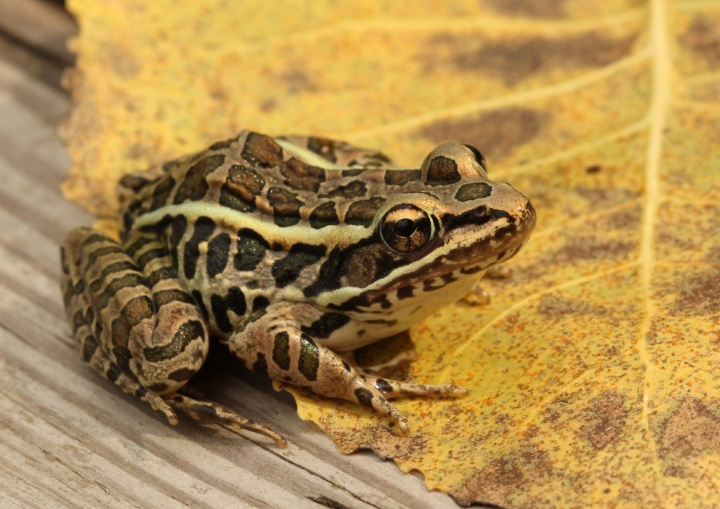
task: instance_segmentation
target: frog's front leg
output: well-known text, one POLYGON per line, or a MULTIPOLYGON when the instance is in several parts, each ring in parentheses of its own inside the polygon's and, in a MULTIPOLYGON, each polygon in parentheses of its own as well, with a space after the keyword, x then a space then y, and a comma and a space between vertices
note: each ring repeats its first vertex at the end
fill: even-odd
POLYGON ((264 434, 283 446, 284 440, 276 433, 212 402, 196 400, 176 392, 201 368, 208 352, 208 335, 202 314, 193 298, 183 287, 172 259, 162 242, 154 235, 138 236, 123 246, 93 229, 79 228, 70 233, 61 250, 63 276, 62 283, 66 310, 72 325, 76 347, 86 364, 127 393, 136 396, 164 414, 171 425, 178 422, 175 408, 195 418, 216 421, 264 434))
POLYGON ((323 313, 310 304, 293 302, 279 302, 255 313, 240 324, 228 339, 228 345, 232 352, 256 373, 297 386, 308 388, 319 395, 351 401, 373 409, 397 423, 401 434, 406 435, 410 429, 405 416, 389 403, 389 399, 407 396, 464 396, 468 391, 454 385, 429 385, 400 382, 368 375, 331 350, 321 345, 305 331, 313 330, 312 325, 322 318, 323 313))

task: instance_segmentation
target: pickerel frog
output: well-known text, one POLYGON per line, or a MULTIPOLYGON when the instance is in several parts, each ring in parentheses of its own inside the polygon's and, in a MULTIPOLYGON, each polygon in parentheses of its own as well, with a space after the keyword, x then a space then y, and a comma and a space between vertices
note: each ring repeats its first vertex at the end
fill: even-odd
POLYGON ((387 400, 407 396, 462 396, 467 391, 454 385, 429 385, 394 381, 366 373, 342 354, 402 331, 470 291, 488 267, 508 260, 525 244, 535 224, 535 210, 527 198, 507 184, 489 181, 483 156, 473 147, 450 143, 440 145, 427 156, 420 169, 394 169, 385 155, 328 139, 300 137, 274 138, 246 130, 237 137, 213 144, 206 150, 120 180, 121 224, 121 242, 86 227, 72 231, 62 247, 63 294, 79 355, 98 373, 163 413, 171 424, 177 423, 176 410, 258 432, 284 444, 280 435, 215 403, 192 398, 177 391, 202 367, 208 353, 210 335, 218 338, 248 369, 273 379, 309 389, 322 396, 345 399, 373 409, 395 421, 401 434, 409 432, 408 420, 387 400))

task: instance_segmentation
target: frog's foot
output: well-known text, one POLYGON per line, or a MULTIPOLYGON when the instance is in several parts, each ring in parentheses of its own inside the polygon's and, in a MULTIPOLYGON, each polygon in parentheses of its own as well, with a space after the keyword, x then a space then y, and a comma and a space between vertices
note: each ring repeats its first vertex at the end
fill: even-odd
MULTIPOLYGON (((478 283, 471 291, 462 298, 463 302, 470 305, 486 305, 490 303, 491 299, 489 294, 478 283)), ((483 278, 492 279, 505 279, 511 277, 512 273, 511 269, 504 265, 497 265, 489 268, 485 273, 483 278)))
POLYGON ((462 301, 470 305, 486 305, 490 303, 490 296, 478 283, 473 289, 462 298, 462 301))
POLYGON ((170 425, 175 425, 178 423, 178 418, 174 410, 168 403, 164 397, 153 391, 147 389, 138 382, 123 372, 105 355, 103 350, 98 348, 88 363, 92 369, 121 388, 125 393, 138 398, 142 401, 150 405, 153 410, 160 412, 165 416, 170 425))
POLYGON ((505 265, 495 265, 486 270, 484 277, 490 279, 506 279, 512 276, 512 270, 505 265))
POLYGON ((389 399, 412 396, 435 397, 465 397, 469 392, 465 389, 452 384, 442 385, 432 385, 402 382, 369 376, 357 371, 352 384, 346 384, 348 392, 340 397, 344 399, 357 402, 361 405, 374 409, 377 413, 387 416, 398 425, 398 433, 404 437, 409 431, 409 425, 406 417, 390 403, 389 399))
POLYGON ((167 403, 176 409, 182 411, 198 421, 208 421, 228 425, 237 430, 242 429, 263 435, 273 440, 279 448, 284 448, 288 445, 283 437, 271 429, 244 417, 230 410, 223 406, 209 401, 199 400, 177 393, 166 398, 167 403))
MULTIPOLYGON (((427 385, 392 381, 366 374, 336 353, 318 343, 303 330, 313 330, 311 324, 324 314, 312 306, 300 303, 279 302, 255 313, 238 326, 228 339, 228 347, 246 366, 257 373, 294 386, 307 388, 322 396, 347 400, 373 409, 377 412, 388 417, 398 425, 400 435, 406 435, 409 430, 408 419, 387 400, 395 398, 413 396, 440 397, 444 396, 457 397, 466 395, 467 391, 454 385, 427 385)), ((324 331, 315 326, 315 330, 324 331)))

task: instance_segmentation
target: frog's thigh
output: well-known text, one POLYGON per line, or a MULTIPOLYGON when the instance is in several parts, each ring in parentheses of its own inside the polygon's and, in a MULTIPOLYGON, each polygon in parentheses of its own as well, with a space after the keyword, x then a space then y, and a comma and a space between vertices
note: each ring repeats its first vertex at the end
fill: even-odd
POLYGON ((158 240, 148 237, 135 239, 125 249, 113 240, 91 229, 78 228, 69 235, 62 249, 63 267, 63 289, 67 313, 73 325, 76 346, 83 359, 94 369, 129 393, 149 402, 154 408, 163 410, 171 421, 160 396, 173 393, 188 381, 201 366, 207 354, 208 346, 207 334, 200 312, 191 296, 182 289, 171 259, 158 240))
POLYGON ((412 395, 431 396, 460 396, 466 394, 465 390, 452 385, 431 385, 403 383, 367 375, 332 351, 316 343, 303 329, 319 318, 323 314, 308 304, 296 303, 278 303, 253 314, 238 327, 227 341, 232 352, 245 362, 246 366, 259 374, 300 387, 305 387, 322 396, 347 400, 372 408, 380 414, 388 416, 399 425, 401 434, 407 434, 409 427, 407 420, 397 409, 388 402, 388 398, 412 395))

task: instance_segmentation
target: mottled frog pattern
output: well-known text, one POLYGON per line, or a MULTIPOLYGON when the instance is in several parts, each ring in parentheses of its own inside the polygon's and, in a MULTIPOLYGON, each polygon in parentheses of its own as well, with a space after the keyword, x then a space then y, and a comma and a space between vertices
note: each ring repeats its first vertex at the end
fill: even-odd
POLYGON ((89 366, 125 391, 164 413, 170 423, 177 423, 176 410, 265 434, 283 445, 283 439, 270 429, 217 404, 185 396, 179 390, 204 364, 213 335, 253 372, 311 390, 320 395, 352 401, 390 417, 402 435, 409 431, 408 421, 388 400, 406 396, 461 396, 467 391, 454 385, 431 385, 394 381, 362 371, 346 352, 402 331, 470 291, 488 268, 509 259, 525 244, 535 224, 535 210, 527 198, 507 184, 488 180, 484 157, 473 147, 448 142, 431 151, 419 169, 396 169, 384 154, 317 137, 272 137, 244 130, 237 137, 211 145, 208 149, 120 180, 121 242, 89 228, 72 230, 62 248, 63 295, 78 352, 89 366))

